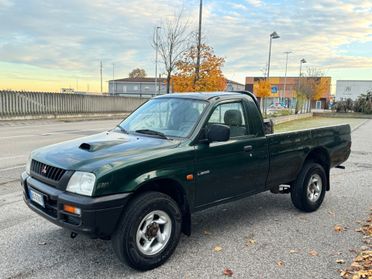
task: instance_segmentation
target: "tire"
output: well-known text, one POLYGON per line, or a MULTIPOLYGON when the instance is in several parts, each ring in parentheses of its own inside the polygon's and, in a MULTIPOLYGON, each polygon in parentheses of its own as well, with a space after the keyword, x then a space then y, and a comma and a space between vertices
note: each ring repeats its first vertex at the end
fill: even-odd
POLYGON ((177 245, 180 237, 182 218, 181 212, 176 202, 167 195, 159 192, 146 192, 134 198, 128 205, 115 232, 112 237, 112 243, 115 253, 122 262, 137 270, 143 271, 155 268, 163 264, 171 256, 177 245))
POLYGON ((291 186, 291 199, 294 206, 300 210, 306 212, 312 212, 317 210, 321 205, 324 199, 326 190, 328 184, 327 177, 326 173, 323 167, 319 164, 312 162, 306 162, 303 167, 294 183, 291 186))

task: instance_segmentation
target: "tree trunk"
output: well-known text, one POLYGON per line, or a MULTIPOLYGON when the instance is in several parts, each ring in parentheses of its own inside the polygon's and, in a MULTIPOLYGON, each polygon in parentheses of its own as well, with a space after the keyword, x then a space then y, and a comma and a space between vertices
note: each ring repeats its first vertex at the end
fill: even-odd
POLYGON ((171 74, 169 71, 167 74, 167 84, 166 91, 168 95, 170 92, 170 86, 171 78, 171 74))

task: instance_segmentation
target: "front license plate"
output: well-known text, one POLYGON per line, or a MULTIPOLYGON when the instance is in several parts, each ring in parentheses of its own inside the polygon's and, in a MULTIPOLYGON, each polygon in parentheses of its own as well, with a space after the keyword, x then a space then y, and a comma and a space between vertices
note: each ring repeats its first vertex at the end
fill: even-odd
POLYGON ((44 199, 43 195, 31 189, 29 189, 29 195, 31 200, 36 203, 43 207, 45 207, 44 200, 44 199))

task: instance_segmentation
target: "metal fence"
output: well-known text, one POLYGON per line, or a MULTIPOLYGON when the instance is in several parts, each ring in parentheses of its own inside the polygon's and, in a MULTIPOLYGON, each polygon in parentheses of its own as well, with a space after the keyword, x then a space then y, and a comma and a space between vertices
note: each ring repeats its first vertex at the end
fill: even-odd
POLYGON ((5 91, 0 91, 0 117, 24 116, 47 115, 64 115, 73 114, 96 113, 112 113, 131 112, 143 103, 149 99, 147 98, 111 96, 97 96, 93 95, 53 93, 5 91))

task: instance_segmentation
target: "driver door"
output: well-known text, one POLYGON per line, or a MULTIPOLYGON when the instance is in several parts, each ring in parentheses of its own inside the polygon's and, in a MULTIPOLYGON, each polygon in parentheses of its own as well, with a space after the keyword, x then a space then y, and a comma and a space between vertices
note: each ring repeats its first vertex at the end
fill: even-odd
POLYGON ((208 206, 233 197, 256 191, 259 184, 263 183, 266 178, 268 163, 267 146, 266 139, 263 141, 257 141, 251 127, 249 127, 247 119, 246 106, 243 105, 243 100, 236 100, 238 101, 217 104, 206 124, 222 124, 230 126, 230 139, 225 142, 214 142, 207 144, 201 143, 196 146, 196 172, 197 176, 195 204, 196 208, 208 207, 208 206), (256 169, 260 167, 263 169, 256 169))

